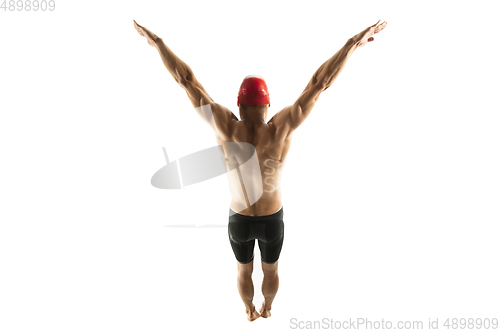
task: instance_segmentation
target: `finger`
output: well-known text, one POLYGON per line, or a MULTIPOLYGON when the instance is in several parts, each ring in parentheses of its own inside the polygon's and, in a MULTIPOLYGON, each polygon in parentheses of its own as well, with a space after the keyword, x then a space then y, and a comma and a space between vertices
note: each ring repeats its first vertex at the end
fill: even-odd
POLYGON ((377 26, 380 21, 380 19, 377 23, 372 26, 373 27, 377 26))
POLYGON ((144 36, 143 32, 140 28, 136 28, 137 32, 142 36, 144 36))
POLYGON ((384 29, 386 25, 386 24, 385 20, 384 22, 375 28, 375 33, 378 33, 384 29))

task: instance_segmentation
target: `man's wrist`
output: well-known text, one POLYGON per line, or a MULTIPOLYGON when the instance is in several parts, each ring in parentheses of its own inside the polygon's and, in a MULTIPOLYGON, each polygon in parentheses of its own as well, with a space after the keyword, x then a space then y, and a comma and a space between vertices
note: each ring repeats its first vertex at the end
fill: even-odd
POLYGON ((153 40, 155 44, 160 41, 162 41, 162 40, 159 36, 155 35, 152 37, 152 41, 153 40))
POLYGON ((352 46, 356 46, 356 48, 359 44, 359 41, 356 41, 354 37, 350 37, 352 38, 349 38, 346 44, 346 46, 350 47, 352 46))

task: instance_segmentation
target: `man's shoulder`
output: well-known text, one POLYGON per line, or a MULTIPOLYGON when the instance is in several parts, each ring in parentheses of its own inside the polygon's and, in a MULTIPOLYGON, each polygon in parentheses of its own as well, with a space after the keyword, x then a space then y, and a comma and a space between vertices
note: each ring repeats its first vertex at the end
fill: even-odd
POLYGON ((277 136, 283 139, 283 140, 291 134, 290 120, 296 112, 294 112, 299 107, 295 104, 285 107, 274 115, 268 122, 269 127, 275 132, 277 136))

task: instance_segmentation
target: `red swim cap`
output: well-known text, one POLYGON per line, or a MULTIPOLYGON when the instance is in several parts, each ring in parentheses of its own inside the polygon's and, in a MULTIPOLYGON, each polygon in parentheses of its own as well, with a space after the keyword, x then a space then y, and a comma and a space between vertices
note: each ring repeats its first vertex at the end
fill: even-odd
POLYGON ((260 76, 254 75, 250 75, 245 77, 240 87, 238 95, 237 104, 254 105, 261 105, 270 104, 270 98, 265 80, 260 76))

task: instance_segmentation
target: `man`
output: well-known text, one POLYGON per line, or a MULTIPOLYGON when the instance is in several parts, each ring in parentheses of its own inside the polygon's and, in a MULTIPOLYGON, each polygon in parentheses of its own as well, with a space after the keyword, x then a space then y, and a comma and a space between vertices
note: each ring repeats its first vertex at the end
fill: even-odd
POLYGON ((379 21, 375 24, 367 28, 347 41, 345 45, 316 71, 302 93, 293 105, 285 107, 266 122, 270 98, 266 83, 260 76, 252 75, 246 77, 241 84, 237 102, 241 121, 228 109, 214 102, 196 78, 190 67, 175 55, 157 35, 134 22, 135 27, 141 36, 146 37, 149 44, 157 49, 166 68, 180 86, 184 88, 191 102, 199 114, 212 125, 226 161, 230 191, 232 197, 228 228, 229 239, 237 261, 238 271, 237 284, 240 295, 245 305, 248 320, 252 321, 261 316, 265 318, 269 317, 272 303, 277 292, 279 283, 278 272, 278 259, 282 248, 284 231, 283 214, 280 185, 281 171, 291 144, 292 133, 301 125, 310 113, 321 93, 331 86, 342 70, 354 50, 374 40, 373 35, 383 30, 388 23, 379 21), (253 303, 254 288, 251 276, 253 271, 253 259, 255 239, 258 239, 263 273, 262 291, 264 299, 261 309, 257 312, 253 303), (249 163, 238 159, 237 154, 231 153, 230 148, 233 143, 242 143, 251 144, 257 156, 257 168, 248 167, 249 163), (212 111, 208 116, 204 111, 212 111))

